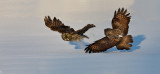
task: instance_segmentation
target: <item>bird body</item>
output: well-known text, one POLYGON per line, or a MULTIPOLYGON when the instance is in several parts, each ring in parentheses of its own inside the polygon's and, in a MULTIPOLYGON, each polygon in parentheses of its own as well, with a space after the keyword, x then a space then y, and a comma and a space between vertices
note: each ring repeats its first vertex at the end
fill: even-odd
POLYGON ((63 24, 60 20, 55 17, 54 17, 53 21, 50 17, 51 16, 46 17, 45 15, 44 22, 45 20, 45 25, 49 28, 54 31, 56 31, 62 34, 61 36, 63 40, 68 41, 79 41, 83 39, 84 38, 90 38, 83 34, 85 33, 85 32, 91 28, 95 27, 95 25, 91 24, 86 25, 85 27, 76 31, 72 28, 69 27, 71 26, 67 26, 63 24))
POLYGON ((122 50, 124 49, 128 50, 133 46, 129 43, 133 43, 133 40, 131 35, 127 35, 128 33, 129 25, 128 25, 130 21, 131 16, 128 15, 131 13, 126 14, 127 12, 127 8, 125 11, 124 8, 120 9, 119 7, 118 11, 115 11, 114 16, 112 20, 112 29, 110 28, 106 28, 104 31, 105 37, 102 38, 89 45, 87 45, 89 46, 85 48, 86 53, 94 53, 103 52, 115 46, 116 46, 118 50, 122 50))
POLYGON ((85 36, 77 34, 69 33, 62 33, 62 36, 61 36, 63 40, 68 41, 79 41, 84 38, 85 38, 85 36))

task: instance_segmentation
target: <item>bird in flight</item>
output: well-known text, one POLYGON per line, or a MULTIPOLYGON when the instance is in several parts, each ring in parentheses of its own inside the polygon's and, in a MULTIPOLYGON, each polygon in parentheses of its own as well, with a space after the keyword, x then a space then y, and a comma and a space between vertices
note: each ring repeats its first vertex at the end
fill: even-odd
POLYGON ((86 26, 81 29, 75 31, 72 27, 71 29, 70 26, 67 26, 63 24, 60 20, 55 17, 54 16, 53 20, 49 17, 51 16, 45 16, 44 21, 46 26, 51 29, 51 30, 56 31, 62 34, 61 36, 63 40, 68 41, 76 41, 74 42, 82 40, 84 38, 90 38, 88 36, 84 35, 85 32, 91 28, 95 27, 95 25, 91 24, 86 25, 86 26))
POLYGON ((131 18, 130 13, 127 13, 127 9, 124 10, 124 8, 120 9, 119 7, 118 11, 115 11, 114 14, 112 21, 112 29, 110 28, 106 28, 104 31, 105 37, 102 38, 89 45, 85 48, 85 52, 88 53, 94 53, 103 52, 115 46, 117 46, 115 47, 119 50, 122 50, 127 49, 125 50, 130 50, 130 47, 132 47, 132 44, 129 43, 133 43, 132 35, 127 35, 128 33, 129 25, 128 25, 130 21, 131 18))

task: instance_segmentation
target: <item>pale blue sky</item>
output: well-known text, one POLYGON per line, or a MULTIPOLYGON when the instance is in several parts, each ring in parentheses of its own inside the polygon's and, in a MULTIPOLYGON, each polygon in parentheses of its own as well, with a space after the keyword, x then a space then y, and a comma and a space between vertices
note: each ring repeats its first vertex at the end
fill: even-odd
POLYGON ((159 47, 160 37, 159 33, 160 21, 160 11, 159 0, 66 0, 13 0, 1 0, 0 3, 0 74, 82 74, 80 73, 87 74, 133 74, 137 73, 144 74, 159 74, 160 72, 158 69, 160 68, 159 60, 160 52, 159 47), (130 52, 124 51, 118 51, 114 48, 105 53, 91 54, 85 54, 83 49, 76 50, 74 45, 62 40, 60 34, 52 31, 44 25, 44 21, 43 20, 44 16, 48 16, 55 17, 59 18, 63 23, 72 27, 76 29, 76 30, 81 28, 87 24, 92 23, 96 25, 96 28, 91 29, 84 34, 88 35, 91 39, 84 39, 84 42, 91 43, 96 40, 104 37, 104 29, 111 26, 111 20, 113 16, 114 11, 122 7, 127 8, 130 13, 132 17, 130 24, 129 33, 134 36, 134 42, 133 47, 130 52))

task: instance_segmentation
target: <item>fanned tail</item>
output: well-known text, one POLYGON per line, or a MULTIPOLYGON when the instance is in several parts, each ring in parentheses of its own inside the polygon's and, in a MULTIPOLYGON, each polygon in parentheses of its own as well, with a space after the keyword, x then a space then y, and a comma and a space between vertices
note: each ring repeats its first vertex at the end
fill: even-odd
POLYGON ((133 43, 133 39, 131 35, 127 35, 127 36, 122 37, 121 41, 119 42, 117 46, 116 46, 118 50, 124 50, 122 49, 130 50, 130 47, 132 47, 132 44, 129 43, 133 43))

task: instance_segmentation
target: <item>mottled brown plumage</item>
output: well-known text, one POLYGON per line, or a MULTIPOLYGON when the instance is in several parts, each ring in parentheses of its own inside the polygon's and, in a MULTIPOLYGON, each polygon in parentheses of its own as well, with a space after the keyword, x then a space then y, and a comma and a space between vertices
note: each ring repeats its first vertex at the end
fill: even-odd
POLYGON ((116 45, 118 44, 121 39, 118 35, 117 37, 118 32, 115 31, 117 30, 111 29, 107 29, 106 28, 105 33, 107 36, 102 38, 99 40, 98 40, 91 44, 86 48, 85 49, 86 53, 92 53, 103 52, 109 49, 110 48, 111 48, 116 45), (111 34, 111 33, 115 33, 116 34, 111 34))
POLYGON ((104 37, 99 40, 98 40, 91 44, 87 47, 85 49, 86 53, 94 53, 103 52, 115 46, 116 46, 118 50, 122 50, 124 49, 128 50, 133 46, 129 43, 133 43, 133 40, 131 35, 127 35, 129 27, 128 25, 130 21, 131 16, 128 15, 131 13, 126 14, 127 12, 128 11, 123 9, 125 8, 120 9, 119 7, 118 11, 115 11, 114 16, 112 20, 112 27, 113 29, 108 28, 104 30, 105 37, 104 37))
POLYGON ((76 31, 72 28, 69 27, 71 26, 67 26, 63 24, 60 20, 55 17, 54 17, 53 21, 50 17, 51 16, 46 17, 45 15, 44 22, 45 20, 45 25, 49 28, 54 31, 56 31, 62 34, 61 36, 63 40, 68 41, 79 41, 84 38, 89 38, 85 35, 83 34, 89 29, 95 27, 95 25, 91 24, 86 25, 85 27, 76 31))
POLYGON ((120 29, 122 31, 123 34, 122 34, 123 36, 127 35, 129 26, 128 25, 130 21, 131 16, 129 16, 130 13, 127 13, 127 9, 125 11, 124 8, 121 9, 119 8, 118 11, 115 11, 113 19, 112 19, 112 27, 113 29, 120 29), (127 13, 127 14, 126 14, 127 13))
POLYGON ((125 37, 124 35, 116 46, 117 49, 120 50, 127 49, 125 50, 130 50, 130 47, 132 47, 132 44, 129 43, 133 43, 133 40, 131 35, 126 35, 125 37))

